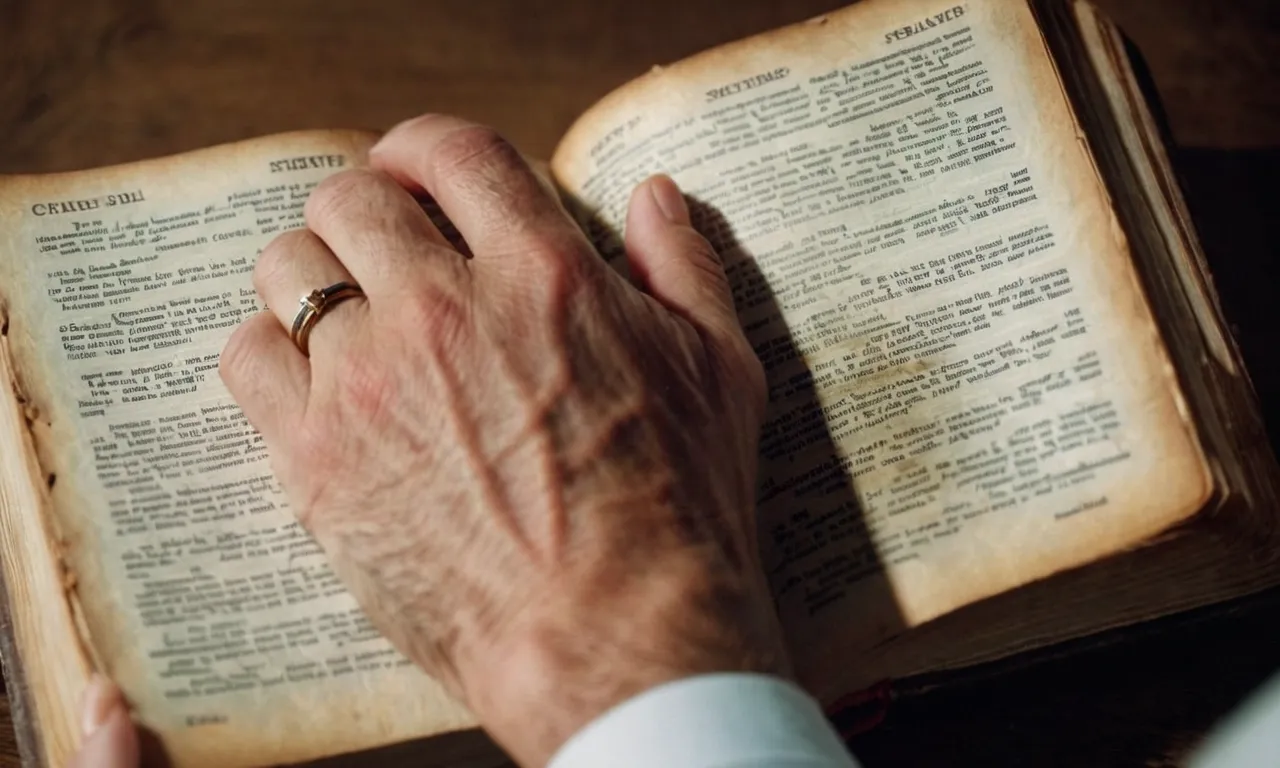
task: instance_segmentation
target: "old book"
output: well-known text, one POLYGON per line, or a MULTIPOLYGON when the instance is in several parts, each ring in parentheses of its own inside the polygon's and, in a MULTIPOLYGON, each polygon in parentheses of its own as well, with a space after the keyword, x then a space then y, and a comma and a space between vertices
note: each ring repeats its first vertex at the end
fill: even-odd
MULTIPOLYGON (((770 375, 770 413, 762 437, 759 527, 763 558, 803 683, 828 705, 885 679, 916 680, 1248 595, 1278 583, 1275 466, 1240 357, 1227 327, 1153 118, 1119 33, 1088 4, 1011 0, 869 0, 843 11, 715 50, 648 74, 599 102, 569 131, 551 162, 551 174, 606 258, 616 259, 627 193, 646 175, 663 170, 679 180, 729 268, 742 321, 770 375)), ((0 178, 1 374, 0 563, 7 606, 3 653, 25 756, 31 765, 62 765, 77 744, 75 700, 93 668, 113 676, 176 765, 232 767, 306 761, 397 744, 378 761, 480 765, 500 760, 469 714, 379 638, 291 516, 257 438, 216 377, 217 357, 233 326, 260 306, 249 281, 256 253, 279 231, 300 225, 304 198, 326 174, 362 163, 374 134, 311 132, 269 137, 159 160, 74 173, 0 178)))

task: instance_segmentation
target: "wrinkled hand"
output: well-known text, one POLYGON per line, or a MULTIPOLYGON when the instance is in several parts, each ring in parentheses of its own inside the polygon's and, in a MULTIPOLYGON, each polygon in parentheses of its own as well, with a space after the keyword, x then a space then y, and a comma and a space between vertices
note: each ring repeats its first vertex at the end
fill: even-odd
POLYGON ((321 183, 305 206, 307 229, 283 234, 263 252, 254 274, 256 288, 275 313, 250 320, 237 330, 222 356, 222 377, 265 442, 295 511, 375 624, 406 654, 463 699, 495 738, 525 766, 541 766, 573 732, 614 704, 657 684, 698 673, 731 670, 783 672, 787 661, 757 558, 753 518, 757 443, 764 398, 763 372, 739 326, 724 273, 712 248, 690 225, 688 209, 674 182, 659 176, 638 188, 632 199, 625 242, 637 288, 609 269, 517 152, 490 130, 452 118, 429 116, 398 126, 372 151, 373 170, 350 170, 321 183), (358 282, 368 295, 333 308, 315 327, 307 359, 287 338, 299 295, 344 280, 358 282), (466 239, 471 259, 449 245, 408 190, 432 196, 466 239))

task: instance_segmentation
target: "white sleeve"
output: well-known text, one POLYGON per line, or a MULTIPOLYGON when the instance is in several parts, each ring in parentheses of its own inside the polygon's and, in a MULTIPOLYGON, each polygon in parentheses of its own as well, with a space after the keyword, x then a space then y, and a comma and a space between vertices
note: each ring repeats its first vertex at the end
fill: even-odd
POLYGON ((1280 678, 1276 678, 1251 698, 1249 702, 1224 725, 1217 730, 1193 757, 1189 764, 1193 768, 1250 768, 1280 765, 1280 678))
POLYGON ((626 701, 592 721, 562 746, 547 768, 812 768, 857 768, 853 760, 823 714, 817 702, 792 683, 765 675, 741 674, 717 674, 690 678, 662 685, 626 701))

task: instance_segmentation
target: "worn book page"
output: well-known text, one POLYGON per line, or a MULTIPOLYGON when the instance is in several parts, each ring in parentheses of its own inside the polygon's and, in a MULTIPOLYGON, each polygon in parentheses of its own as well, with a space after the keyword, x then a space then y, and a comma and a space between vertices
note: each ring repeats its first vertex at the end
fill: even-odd
POLYGON ((178 766, 240 766, 297 761, 473 725, 468 713, 382 639, 330 571, 320 549, 293 520, 262 445, 217 376, 218 355, 235 325, 260 308, 250 275, 260 250, 280 231, 302 225, 302 203, 323 177, 361 162, 373 137, 355 133, 312 133, 274 137, 167 159, 84 173, 0 179, 0 271, 19 377, 39 415, 36 436, 42 469, 52 477, 53 522, 75 581, 71 595, 96 665, 121 683, 143 724, 159 732, 178 766))
POLYGON ((4 663, 5 693, 18 746, 23 755, 38 755, 45 765, 64 766, 80 742, 79 714, 75 706, 89 679, 90 671, 72 615, 64 595, 64 571, 46 520, 37 512, 45 505, 46 478, 36 461, 27 420, 30 413, 14 383, 3 307, 0 303, 0 588, 0 653, 4 663))
POLYGON ((759 519, 763 559, 805 683, 828 701, 867 676, 859 650, 972 602, 1133 546, 1193 515, 1209 499, 1213 486, 1117 224, 1030 11, 1021 0, 902 0, 861 5, 654 71, 604 100, 573 127, 552 160, 557 179, 582 205, 594 233, 616 257, 630 189, 649 173, 669 172, 694 200, 697 223, 711 235, 727 264, 741 319, 770 376, 770 411, 762 435, 759 519))
POLYGON ((1084 76, 1075 78, 1076 86, 1095 107, 1081 116, 1086 125, 1113 118, 1110 130, 1094 130, 1104 138, 1095 143, 1095 155, 1112 185, 1113 195, 1137 255, 1166 337, 1179 339, 1170 349, 1207 452, 1219 466, 1223 486, 1244 502, 1239 533, 1260 551, 1273 552, 1280 527, 1276 462, 1239 347, 1233 338, 1190 212, 1186 204, 1159 124, 1148 101, 1151 85, 1140 75, 1121 31, 1089 2, 1074 0, 1069 4, 1047 6, 1045 18, 1077 32, 1061 35, 1063 51, 1075 45, 1089 65, 1084 76))

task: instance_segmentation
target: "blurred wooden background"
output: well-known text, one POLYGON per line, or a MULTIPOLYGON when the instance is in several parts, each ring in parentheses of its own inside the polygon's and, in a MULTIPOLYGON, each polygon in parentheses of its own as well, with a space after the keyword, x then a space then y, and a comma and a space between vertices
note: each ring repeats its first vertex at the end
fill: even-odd
MULTIPOLYGON (((289 129, 320 127, 385 127, 423 111, 450 111, 495 125, 529 154, 546 157, 574 117, 604 93, 648 68, 726 41, 838 7, 837 0, 274 0, 0 0, 0 172, 42 172, 104 165, 289 129)), ((1271 599, 1226 617, 899 703, 883 727, 853 744, 867 766, 1177 766, 1206 730, 1280 666, 1280 599, 1271 599)), ((1275 0, 1099 0, 1146 54, 1180 147, 1179 168, 1273 427, 1280 423, 1280 370, 1271 293, 1280 275, 1276 230, 1280 149, 1280 3, 1275 0)), ((11 733, 0 721, 0 768, 17 765, 11 733)))
MULTIPOLYGON (((127 160, 288 129, 315 127, 384 127, 426 110, 455 112, 497 126, 530 154, 546 156, 574 117, 604 93, 655 64, 669 62, 701 49, 838 7, 841 0, 273 0, 0 0, 0 172, 61 170, 127 160)), ((1280 135, 1280 64, 1276 59, 1280 6, 1273 0, 1103 0, 1102 4, 1125 27, 1151 60, 1181 144, 1222 148, 1273 144, 1280 135)))

